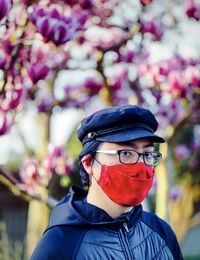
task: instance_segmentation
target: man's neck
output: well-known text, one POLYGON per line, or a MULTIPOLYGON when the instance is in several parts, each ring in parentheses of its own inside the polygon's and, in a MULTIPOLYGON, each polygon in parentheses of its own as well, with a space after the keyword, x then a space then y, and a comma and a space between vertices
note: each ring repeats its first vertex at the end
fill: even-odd
POLYGON ((96 183, 95 188, 94 187, 94 186, 89 188, 88 194, 87 197, 87 202, 91 204, 104 210, 109 215, 114 219, 118 218, 125 213, 129 212, 132 208, 133 207, 125 207, 118 204, 117 204, 110 199, 96 183))

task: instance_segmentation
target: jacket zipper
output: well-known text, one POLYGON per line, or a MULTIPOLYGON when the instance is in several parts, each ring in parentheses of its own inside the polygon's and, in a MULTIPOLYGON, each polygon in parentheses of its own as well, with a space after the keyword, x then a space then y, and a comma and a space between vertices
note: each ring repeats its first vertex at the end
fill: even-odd
POLYGON ((128 240, 127 235, 129 231, 127 224, 124 221, 123 226, 124 227, 120 228, 119 233, 120 242, 122 246, 123 252, 124 250, 125 258, 127 260, 133 260, 133 258, 131 254, 131 251, 128 240))

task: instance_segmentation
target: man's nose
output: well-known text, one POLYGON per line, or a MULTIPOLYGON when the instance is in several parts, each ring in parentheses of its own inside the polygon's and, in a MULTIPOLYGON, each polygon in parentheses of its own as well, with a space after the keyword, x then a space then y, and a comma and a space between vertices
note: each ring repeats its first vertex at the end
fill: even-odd
POLYGON ((138 162, 144 162, 144 158, 142 154, 140 154, 138 160, 138 162))

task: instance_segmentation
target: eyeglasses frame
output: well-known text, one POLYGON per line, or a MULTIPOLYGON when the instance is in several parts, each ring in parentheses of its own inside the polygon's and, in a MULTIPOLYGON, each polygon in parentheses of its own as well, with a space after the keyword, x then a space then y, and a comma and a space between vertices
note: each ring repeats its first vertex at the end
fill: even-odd
POLYGON ((136 162, 135 163, 131 163, 131 164, 132 165, 136 164, 138 161, 141 155, 143 158, 144 163, 148 166, 155 166, 159 165, 161 158, 162 160, 162 155, 161 153, 157 151, 152 151, 148 153, 155 153, 161 156, 160 157, 158 164, 152 165, 146 163, 145 160, 145 153, 146 153, 148 152, 140 153, 132 149, 127 149, 115 150, 103 149, 101 150, 97 150, 96 153, 100 153, 114 155, 118 155, 119 157, 119 162, 126 165, 130 164, 130 163, 125 163, 121 161, 120 155, 122 151, 132 151, 138 154, 138 158, 136 162))

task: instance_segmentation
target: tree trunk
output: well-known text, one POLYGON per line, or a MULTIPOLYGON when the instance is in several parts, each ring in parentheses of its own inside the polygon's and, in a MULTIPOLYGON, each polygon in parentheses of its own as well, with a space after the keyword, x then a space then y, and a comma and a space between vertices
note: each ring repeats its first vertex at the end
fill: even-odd
POLYGON ((158 186, 157 184, 156 203, 156 214, 160 217, 165 220, 167 220, 168 212, 168 207, 167 203, 168 199, 168 182, 166 162, 167 162, 168 146, 167 144, 161 144, 160 147, 160 151, 162 154, 163 158, 159 166, 157 168, 156 166, 157 178, 158 186))
MULTIPOLYGON (((26 249, 27 260, 30 256, 32 252, 42 235, 44 231, 48 224, 50 211, 46 204, 43 202, 36 200, 32 200, 29 204, 28 217, 27 228, 26 249)), ((44 197, 47 197, 48 193, 47 189, 44 187, 40 187, 39 190, 40 195, 44 197)))
POLYGON ((180 199, 173 201, 170 202, 170 223, 177 236, 178 241, 181 243, 183 240, 188 230, 199 223, 199 219, 197 222, 195 216, 193 218, 194 206, 195 202, 199 201, 200 199, 200 189, 199 185, 192 185, 189 179, 185 178, 182 182, 181 185, 183 189, 182 196, 180 199))
MULTIPOLYGON (((46 203, 36 200, 32 200, 29 204, 28 216, 27 225, 27 229, 26 250, 26 254, 28 258, 31 254, 34 248, 40 239, 44 231, 48 224, 49 217, 49 213, 50 211, 46 203)), ((49 139, 49 130, 50 132, 49 126, 50 116, 47 114, 39 114, 38 117, 38 124, 40 128, 40 135, 41 139, 40 140, 40 144, 38 148, 36 156, 39 160, 43 159, 46 154, 47 154, 49 139)), ((43 186, 40 186, 37 191, 38 194, 45 200, 47 200, 48 194, 48 189, 43 186)))

